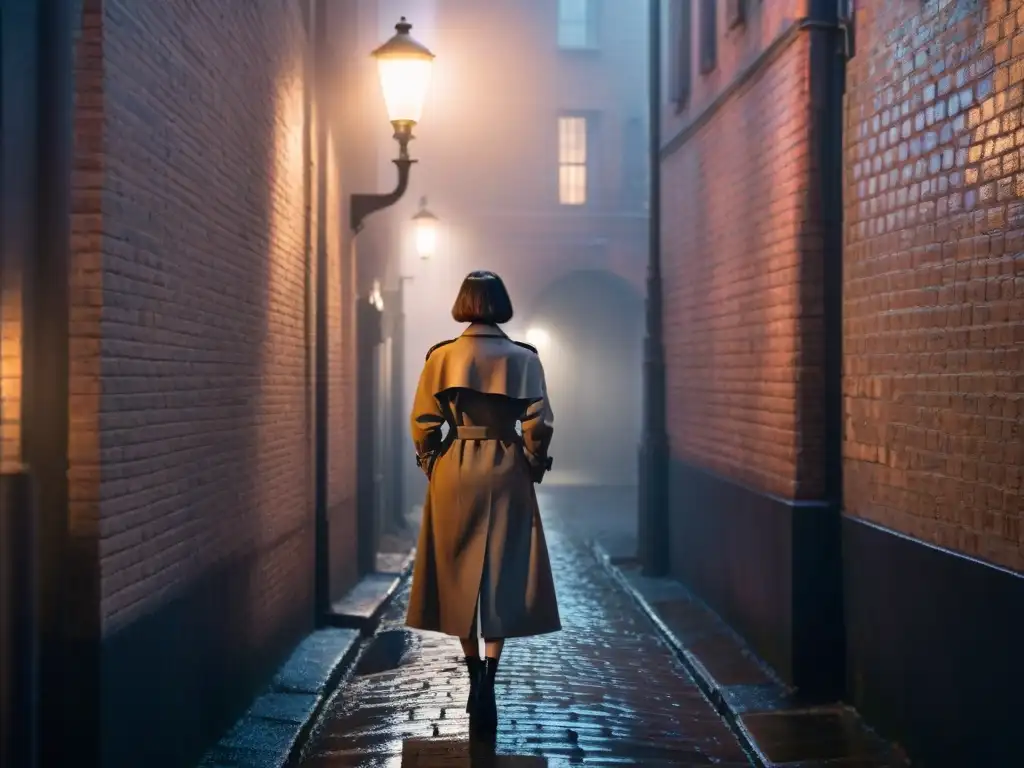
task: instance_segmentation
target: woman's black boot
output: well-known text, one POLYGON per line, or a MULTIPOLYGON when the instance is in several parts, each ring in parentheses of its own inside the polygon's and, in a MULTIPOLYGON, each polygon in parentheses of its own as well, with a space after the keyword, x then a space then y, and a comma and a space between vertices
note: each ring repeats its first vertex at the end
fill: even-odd
POLYGON ((466 707, 466 712, 471 713, 474 711, 474 706, 484 665, 483 661, 478 657, 474 657, 466 656, 465 663, 469 674, 470 684, 470 689, 466 707))
POLYGON ((494 682, 499 659, 491 658, 485 658, 483 661, 474 709, 471 715, 472 724, 475 731, 483 735, 492 735, 496 733, 498 724, 494 682))

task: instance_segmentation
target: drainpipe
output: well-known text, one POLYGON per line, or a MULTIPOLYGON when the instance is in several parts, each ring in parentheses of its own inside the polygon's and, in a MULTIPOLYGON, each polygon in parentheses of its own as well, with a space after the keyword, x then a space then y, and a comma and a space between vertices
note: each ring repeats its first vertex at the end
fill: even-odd
MULTIPOLYGON (((826 697, 837 697, 843 694, 845 671, 845 637, 843 613, 843 577, 841 540, 843 407, 842 402, 843 194, 843 137, 845 70, 847 39, 840 15, 843 0, 811 0, 806 28, 809 37, 811 149, 815 171, 810 177, 809 200, 818 200, 818 228, 822 237, 820 254, 807 253, 804 259, 821 258, 821 296, 814 295, 814 271, 801 284, 812 291, 804 303, 813 307, 818 301, 823 312, 823 386, 807 380, 813 388, 801 396, 805 398, 822 398, 824 407, 823 496, 828 508, 819 513, 824 517, 793 545, 800 548, 800 557, 817 577, 794 584, 794 612, 806 618, 794 627, 794 643, 800 650, 794 659, 794 677, 804 680, 804 687, 826 697)), ((805 348, 813 349, 811 338, 805 348)))
POLYGON ((665 370, 663 337, 660 212, 661 80, 661 25, 662 5, 660 0, 649 0, 649 90, 650 172, 649 239, 646 314, 646 335, 644 343, 644 395, 643 432, 640 459, 638 538, 639 556, 644 574, 651 576, 664 576, 669 570, 668 479, 668 443, 665 420, 666 415, 665 370))

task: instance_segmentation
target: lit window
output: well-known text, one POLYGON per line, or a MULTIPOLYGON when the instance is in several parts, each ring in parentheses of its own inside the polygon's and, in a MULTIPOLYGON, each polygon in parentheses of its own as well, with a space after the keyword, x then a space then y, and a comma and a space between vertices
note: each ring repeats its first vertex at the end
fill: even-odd
POLYGON ((587 200, 587 120, 583 117, 559 117, 559 198, 562 205, 584 205, 587 200))
POLYGON ((567 49, 582 49, 591 48, 596 45, 595 20, 592 5, 592 0, 558 0, 558 46, 567 49))

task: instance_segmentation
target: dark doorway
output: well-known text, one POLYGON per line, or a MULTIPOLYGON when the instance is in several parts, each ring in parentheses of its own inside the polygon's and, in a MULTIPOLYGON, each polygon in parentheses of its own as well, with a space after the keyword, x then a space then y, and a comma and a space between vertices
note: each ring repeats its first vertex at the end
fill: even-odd
POLYGON ((379 296, 379 288, 377 293, 360 298, 357 321, 357 393, 359 404, 357 418, 358 459, 357 464, 358 537, 359 576, 375 572, 381 526, 383 473, 382 428, 382 414, 386 406, 382 376, 385 354, 382 348, 384 343, 382 301, 375 301, 379 296))
POLYGON ((626 281, 611 273, 597 270, 580 270, 559 278, 540 295, 523 330, 527 340, 539 347, 546 371, 557 431, 551 449, 555 464, 549 480, 552 485, 590 485, 631 486, 637 483, 636 453, 641 434, 642 380, 643 296, 626 281))

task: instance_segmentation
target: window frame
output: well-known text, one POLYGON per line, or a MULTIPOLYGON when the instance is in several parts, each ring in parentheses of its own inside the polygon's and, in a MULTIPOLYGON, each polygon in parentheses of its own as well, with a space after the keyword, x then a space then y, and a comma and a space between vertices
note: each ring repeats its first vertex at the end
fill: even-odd
POLYGON ((648 211, 650 203, 649 196, 649 138, 648 125, 642 116, 630 116, 624 120, 622 130, 622 160, 620 168, 620 209, 626 211, 648 211))
POLYGON ((583 209, 592 205, 593 179, 593 154, 594 116, 588 112, 569 111, 559 113, 556 120, 557 140, 557 200, 560 208, 570 208, 583 209), (567 120, 581 120, 583 124, 583 161, 563 160, 563 122, 567 120), (563 195, 563 185, 562 174, 563 168, 583 168, 582 201, 578 202, 567 202, 563 195))
POLYGON ((700 73, 705 75, 713 71, 717 66, 717 47, 718 37, 717 0, 700 0, 699 11, 699 59, 700 73))
POLYGON ((583 44, 567 44, 563 39, 562 31, 566 22, 563 13, 564 3, 568 0, 557 0, 555 8, 556 43, 559 50, 567 53, 578 52, 593 52, 599 49, 599 0, 581 0, 585 9, 583 23, 585 38, 583 44))
POLYGON ((670 4, 669 28, 671 36, 670 46, 670 99, 675 106, 677 112, 682 111, 688 105, 692 91, 693 67, 693 0, 675 0, 670 4))

